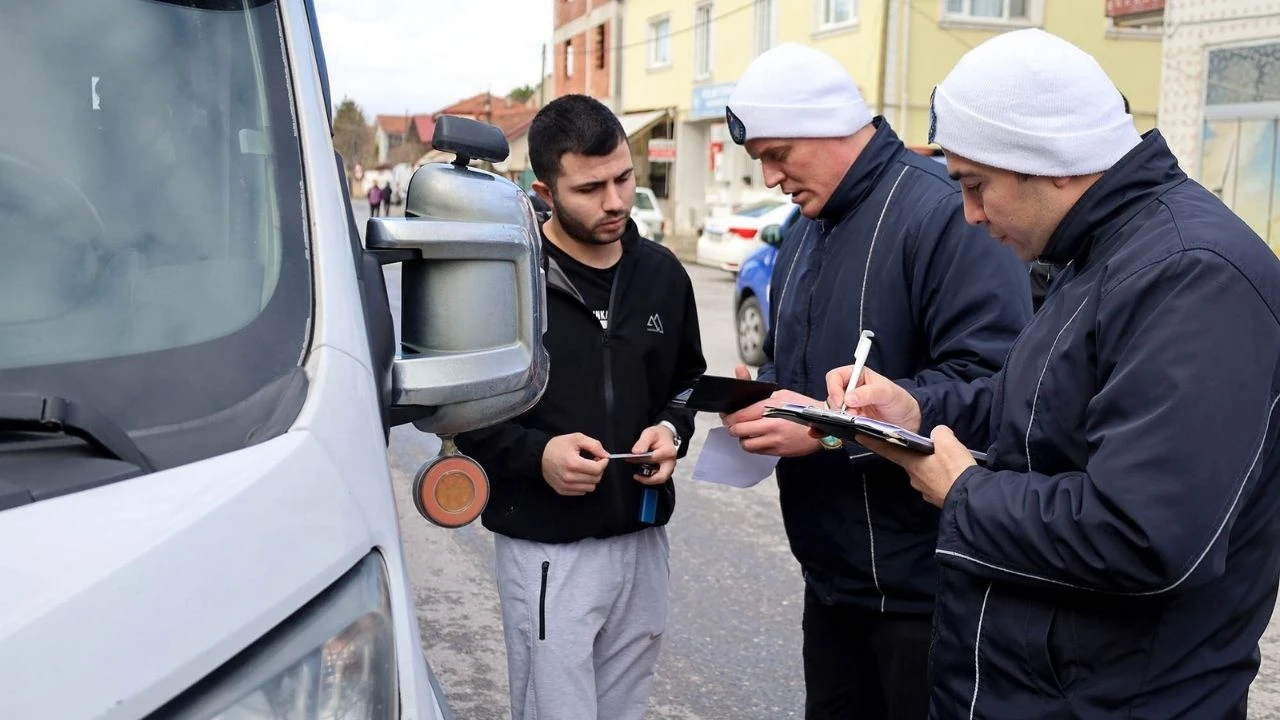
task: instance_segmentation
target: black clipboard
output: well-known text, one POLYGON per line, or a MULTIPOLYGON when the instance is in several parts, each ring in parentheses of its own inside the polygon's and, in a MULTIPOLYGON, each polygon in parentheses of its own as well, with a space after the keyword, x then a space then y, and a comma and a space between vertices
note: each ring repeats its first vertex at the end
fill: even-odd
POLYGON ((703 375, 696 382, 693 387, 679 394, 671 403, 674 406, 697 411, 720 413, 732 413, 769 398, 779 388, 776 384, 764 381, 748 380, 712 375, 703 375))
MULTIPOLYGON (((935 445, 931 439, 896 425, 863 416, 851 415, 841 411, 795 404, 786 404, 781 406, 767 406, 763 412, 764 417, 787 419, 807 426, 829 435, 857 443, 859 435, 868 436, 924 454, 933 454, 935 445)), ((988 459, 986 453, 968 450, 977 462, 986 463, 988 459)))

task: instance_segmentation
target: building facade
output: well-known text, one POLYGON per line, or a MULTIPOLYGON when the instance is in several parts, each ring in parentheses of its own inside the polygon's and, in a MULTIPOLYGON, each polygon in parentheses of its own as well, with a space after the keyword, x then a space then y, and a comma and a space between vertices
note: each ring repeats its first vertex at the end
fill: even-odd
POLYGON ((551 0, 554 6, 553 48, 547 53, 552 62, 553 96, 557 97, 568 94, 586 94, 600 100, 612 109, 617 110, 617 89, 619 84, 616 59, 621 3, 616 0, 551 0))
POLYGON ((1220 197, 1276 250, 1280 253, 1280 143, 1276 127, 1280 124, 1280 2, 1273 0, 1169 0, 1163 3, 1163 79, 1158 122, 1184 169, 1220 197))
POLYGON ((622 6, 619 64, 622 72, 620 112, 667 111, 668 121, 633 139, 639 180, 658 191, 676 233, 698 233, 707 214, 724 214, 738 204, 778 194, 764 187, 758 165, 728 139, 723 109, 737 79, 753 57, 780 42, 801 42, 833 55, 848 69, 874 113, 885 116, 909 146, 926 146, 930 92, 966 51, 1001 31, 1036 26, 1064 37, 1096 56, 1128 99, 1140 129, 1153 127, 1160 93, 1161 31, 1120 26, 1093 3, 1040 0, 627 0, 622 6))

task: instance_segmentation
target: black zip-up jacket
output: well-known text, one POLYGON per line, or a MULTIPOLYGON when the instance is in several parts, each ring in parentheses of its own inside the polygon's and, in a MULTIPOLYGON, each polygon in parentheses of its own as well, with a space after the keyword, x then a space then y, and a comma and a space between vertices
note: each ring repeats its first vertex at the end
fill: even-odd
MULTIPOLYGON (((765 349, 770 361, 758 375, 816 400, 826 399, 825 373, 851 363, 860 332, 868 328, 876 333, 867 367, 910 387, 989 376, 999 369, 1011 344, 1032 315, 1027 267, 983 229, 965 223, 958 186, 948 178, 942 165, 907 149, 884 120, 877 117, 875 133, 816 220, 800 219, 791 226, 774 266, 770 292, 772 319, 765 349)), ((808 584, 826 604, 848 603, 880 611, 926 614, 933 610, 937 571, 934 553, 939 512, 912 488, 904 470, 855 445, 845 444, 850 453, 826 451, 780 461, 777 470, 782 515, 792 550, 808 584)))
POLYGON ((923 431, 945 422, 992 459, 962 472, 946 497, 938 533, 939 598, 932 657, 934 718, 1245 719, 1248 689, 1259 668, 1258 642, 1273 614, 1280 568, 1280 263, 1264 242, 1209 191, 1186 177, 1158 131, 1153 131, 1079 198, 1050 238, 1042 259, 1063 266, 1038 314, 1017 340, 1000 374, 963 385, 953 383, 912 390, 921 404, 923 431))
MULTIPOLYGON (((609 302, 606 332, 557 264, 544 252, 547 287, 548 328, 544 338, 551 359, 547 390, 534 407, 515 419, 456 437, 458 448, 481 463, 489 477, 492 494, 481 519, 487 529, 505 536, 550 543, 617 536, 653 526, 639 521, 643 486, 633 478, 638 466, 621 460, 610 462, 597 489, 583 496, 561 496, 544 479, 540 465, 545 447, 552 437, 579 432, 599 440, 610 453, 629 452, 644 429, 665 420, 675 425, 683 442, 679 454, 683 458, 694 430, 694 412, 669 407, 669 401, 705 372, 694 294, 688 273, 669 249, 641 237, 629 220, 609 302)), ((675 503, 674 484, 670 482, 658 487, 656 526, 667 523, 675 503)))

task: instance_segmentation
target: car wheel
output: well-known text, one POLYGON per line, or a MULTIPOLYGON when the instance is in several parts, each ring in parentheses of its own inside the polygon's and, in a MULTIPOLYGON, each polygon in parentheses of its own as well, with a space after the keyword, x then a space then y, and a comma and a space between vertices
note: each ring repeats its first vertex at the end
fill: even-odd
POLYGON ((749 297, 744 299, 738 307, 736 321, 738 349, 741 360, 748 365, 757 366, 762 366, 767 359, 763 350, 766 332, 765 319, 759 301, 754 297, 749 297))

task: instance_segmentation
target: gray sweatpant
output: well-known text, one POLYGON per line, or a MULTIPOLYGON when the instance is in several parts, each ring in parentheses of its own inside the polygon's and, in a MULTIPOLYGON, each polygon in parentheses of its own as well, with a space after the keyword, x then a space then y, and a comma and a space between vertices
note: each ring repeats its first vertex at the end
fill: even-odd
POLYGON ((641 720, 646 710, 668 612, 669 548, 665 527, 656 527, 617 537, 560 544, 543 544, 495 534, 496 571, 506 644, 513 720, 641 720))

